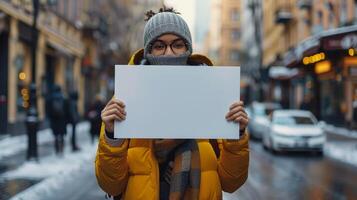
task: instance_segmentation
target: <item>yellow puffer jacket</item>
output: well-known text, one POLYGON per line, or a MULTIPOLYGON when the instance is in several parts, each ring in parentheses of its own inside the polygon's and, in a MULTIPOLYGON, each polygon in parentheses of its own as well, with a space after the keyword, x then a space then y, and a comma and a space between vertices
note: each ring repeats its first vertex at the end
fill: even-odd
MULTIPOLYGON (((126 140, 119 146, 112 146, 107 140, 105 136, 105 128, 103 123, 101 130, 96 159, 95 162, 95 168, 97 180, 100 187, 109 194, 115 196, 122 194, 124 200, 159 200, 159 166, 153 152, 153 140, 147 139, 134 139, 126 140)), ((201 175, 199 200, 213 200, 222 199, 222 190, 228 192, 234 192, 246 181, 248 174, 249 157, 248 134, 246 133, 243 137, 238 140, 217 140, 220 154, 218 159, 209 140, 197 140, 200 155, 201 169, 201 175)), ((206 57, 199 55, 194 55, 189 58, 194 62, 205 63, 208 65, 212 65, 211 61, 206 57)), ((131 59, 129 64, 138 64, 142 57, 143 50, 139 50, 131 59)))

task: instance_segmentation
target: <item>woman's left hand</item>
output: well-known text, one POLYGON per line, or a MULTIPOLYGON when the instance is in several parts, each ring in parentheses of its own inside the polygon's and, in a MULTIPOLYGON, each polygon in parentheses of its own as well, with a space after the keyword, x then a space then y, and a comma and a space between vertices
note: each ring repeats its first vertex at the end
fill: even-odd
POLYGON ((244 103, 241 101, 237 102, 235 102, 230 106, 229 111, 226 116, 227 121, 232 121, 236 123, 239 123, 240 131, 244 131, 247 126, 249 121, 248 116, 245 111, 244 107, 244 103))

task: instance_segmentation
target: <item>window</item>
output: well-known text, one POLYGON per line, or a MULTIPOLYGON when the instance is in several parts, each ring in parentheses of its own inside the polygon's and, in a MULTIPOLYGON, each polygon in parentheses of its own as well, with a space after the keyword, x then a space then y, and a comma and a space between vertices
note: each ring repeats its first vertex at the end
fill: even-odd
POLYGON ((76 87, 75 89, 74 74, 74 66, 73 68, 74 63, 74 59, 72 58, 66 58, 66 64, 65 73, 66 89, 68 92, 71 91, 78 89, 76 87))
POLYGON ((323 14, 321 10, 317 12, 318 24, 321 25, 322 25, 323 21, 323 14))
POLYGON ((235 62, 239 61, 239 51, 237 50, 231 50, 230 55, 230 60, 235 62))
POLYGON ((60 14, 63 14, 63 16, 68 17, 68 7, 69 9, 68 4, 68 0, 63 0, 63 5, 64 3, 63 8, 64 6, 63 13, 60 14))
POLYGON ((239 12, 237 9, 232 9, 231 14, 231 20, 234 21, 238 21, 240 19, 239 12))
POLYGON ((347 21, 347 0, 341 0, 340 13, 340 22, 341 24, 345 24, 347 21))
POLYGON ((335 17, 333 13, 330 13, 329 16, 329 29, 331 29, 335 28, 334 21, 335 17))
POLYGON ((317 12, 316 13, 317 23, 313 26, 312 31, 314 35, 319 33, 324 30, 323 25, 323 14, 321 10, 317 12))
POLYGON ((231 32, 231 40, 234 41, 238 41, 240 38, 240 34, 241 34, 239 29, 233 29, 231 32))
POLYGON ((357 23, 357 0, 355 0, 354 7, 354 11, 355 9, 354 14, 354 20, 356 25, 357 23))
POLYGON ((335 15, 335 11, 334 13, 335 9, 334 6, 330 1, 328 4, 329 13, 329 17, 328 15, 329 19, 329 27, 330 29, 335 28, 335 24, 334 24, 336 16, 335 15))
POLYGON ((299 116, 280 116, 282 117, 278 117, 274 118, 273 122, 274 124, 285 125, 293 125, 291 126, 298 125, 312 125, 316 123, 309 117, 299 116))

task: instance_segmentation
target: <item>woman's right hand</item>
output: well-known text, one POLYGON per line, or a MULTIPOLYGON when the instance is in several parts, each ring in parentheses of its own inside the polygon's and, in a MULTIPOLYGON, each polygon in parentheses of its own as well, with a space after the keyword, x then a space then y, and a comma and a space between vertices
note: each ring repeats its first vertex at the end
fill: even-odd
POLYGON ((126 119, 126 117, 125 104, 121 101, 113 98, 113 99, 110 100, 102 111, 101 114, 101 118, 105 125, 105 128, 107 132, 114 132, 114 120, 122 121, 126 119))

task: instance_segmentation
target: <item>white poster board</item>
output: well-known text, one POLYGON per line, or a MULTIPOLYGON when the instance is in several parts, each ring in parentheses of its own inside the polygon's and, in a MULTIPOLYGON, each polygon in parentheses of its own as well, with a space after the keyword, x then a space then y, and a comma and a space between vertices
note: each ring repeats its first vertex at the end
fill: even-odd
POLYGON ((239 128, 238 124, 226 121, 225 117, 229 110, 230 105, 235 101, 239 101, 240 93, 240 67, 234 67, 187 66, 154 66, 152 65, 139 66, 115 65, 115 98, 125 102, 127 115, 125 121, 119 122, 115 122, 114 134, 115 138, 214 138, 239 139, 239 128))

